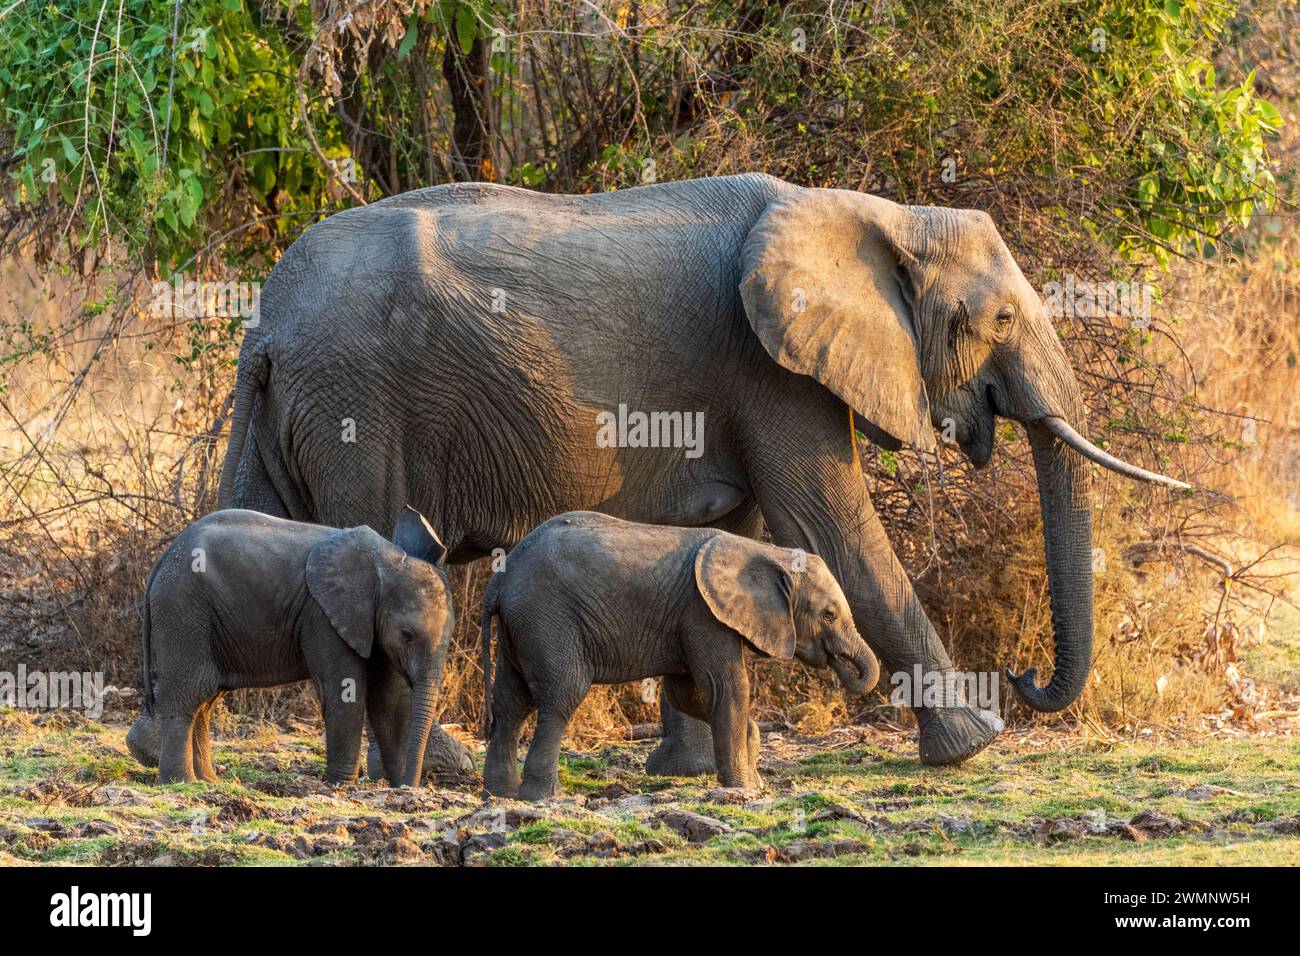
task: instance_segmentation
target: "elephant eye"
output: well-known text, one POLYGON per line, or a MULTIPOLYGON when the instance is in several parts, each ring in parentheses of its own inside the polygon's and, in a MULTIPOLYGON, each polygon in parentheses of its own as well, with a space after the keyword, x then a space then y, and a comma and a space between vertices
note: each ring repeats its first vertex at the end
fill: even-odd
POLYGON ((831 623, 835 621, 837 616, 836 610, 833 608, 828 608, 822 612, 822 619, 827 623, 831 623))
POLYGON ((410 630, 403 628, 400 633, 403 640, 408 644, 414 642, 414 635, 410 630))
POLYGON ((1004 327, 1013 321, 1015 314, 1014 306, 1008 305, 1001 308, 996 315, 996 320, 999 325, 1004 327))

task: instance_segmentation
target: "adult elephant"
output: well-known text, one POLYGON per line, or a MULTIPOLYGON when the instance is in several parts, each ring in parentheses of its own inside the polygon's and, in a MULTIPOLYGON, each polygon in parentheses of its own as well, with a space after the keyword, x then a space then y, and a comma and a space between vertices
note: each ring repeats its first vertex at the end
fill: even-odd
MULTIPOLYGON (((978 467, 990 458, 997 414, 1026 424, 1037 468, 1054 625, 1055 671, 1043 688, 1030 671, 1013 681, 1022 698, 1038 710, 1059 710, 1080 695, 1090 665, 1092 630, 1091 521, 1087 454, 1108 461, 1082 438, 1085 411, 1067 357, 1034 292, 984 212, 905 206, 851 191, 800 188, 769 176, 751 174, 648 186, 595 196, 555 196, 488 184, 440 185, 338 213, 310 229, 282 256, 261 293, 260 322, 248 330, 240 354, 232 430, 221 482, 221 504, 340 526, 369 525, 382 533, 407 501, 426 513, 458 562, 510 547, 541 521, 567 510, 596 510, 631 520, 758 533, 765 522, 776 543, 820 554, 841 582, 859 629, 890 672, 950 674, 952 665, 871 507, 853 425, 883 445, 934 448, 933 427, 945 427, 978 467), (654 440, 637 430, 634 413, 703 413, 703 444, 670 433, 671 415, 653 419, 654 440), (611 412, 633 428, 612 443, 611 412)), ((921 761, 932 765, 959 762, 987 745, 1003 727, 998 717, 953 698, 918 709, 921 761)), ((647 764, 652 773, 706 773, 712 762, 707 727, 665 708, 665 739, 647 764)))

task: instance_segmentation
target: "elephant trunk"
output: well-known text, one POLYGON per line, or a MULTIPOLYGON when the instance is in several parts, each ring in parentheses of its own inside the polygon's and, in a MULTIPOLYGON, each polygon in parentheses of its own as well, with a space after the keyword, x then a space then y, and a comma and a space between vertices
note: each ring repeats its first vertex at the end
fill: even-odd
POLYGON ((1019 697, 1037 712, 1059 712, 1078 698, 1083 691, 1091 665, 1093 630, 1092 519, 1089 497, 1089 467, 1087 461, 1040 423, 1027 425, 1036 469, 1050 594, 1055 660, 1053 676, 1045 688, 1037 685, 1035 667, 1018 676, 1008 670, 1007 675, 1019 697))
POLYGON ((834 655, 829 658, 830 666, 847 692, 859 696, 864 696, 874 689, 879 679, 879 665, 874 655, 868 652, 844 655, 834 655))
POLYGON ((428 678, 416 681, 412 693, 409 732, 406 750, 401 786, 418 787, 422 776, 424 756, 435 715, 436 682, 428 678))

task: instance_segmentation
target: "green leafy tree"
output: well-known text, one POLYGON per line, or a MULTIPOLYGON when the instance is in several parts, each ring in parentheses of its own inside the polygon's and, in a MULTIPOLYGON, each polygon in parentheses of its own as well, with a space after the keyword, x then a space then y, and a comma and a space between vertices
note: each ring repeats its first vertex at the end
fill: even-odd
MULTIPOLYGON (((12 5, 0 21, 0 101, 9 155, 3 161, 9 182, 7 204, 28 215, 29 230, 48 254, 62 241, 75 249, 113 244, 165 273, 190 262, 228 230, 232 254, 253 257, 269 236, 297 233, 308 215, 329 203, 328 174, 302 134, 295 86, 302 52, 285 38, 306 37, 311 28, 305 4, 249 4, 244 0, 199 0, 182 3, 133 0, 119 5, 84 2, 12 5)), ((341 160, 344 156, 333 117, 318 101, 309 109, 320 140, 341 160)))

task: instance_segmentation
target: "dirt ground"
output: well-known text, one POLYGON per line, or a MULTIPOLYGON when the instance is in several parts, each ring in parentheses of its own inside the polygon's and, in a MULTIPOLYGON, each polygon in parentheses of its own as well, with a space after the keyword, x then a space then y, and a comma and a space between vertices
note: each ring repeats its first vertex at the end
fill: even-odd
POLYGON ((243 720, 213 741, 221 783, 161 786, 125 752, 125 721, 98 723, 64 711, 38 715, 0 709, 0 864, 199 865, 750 865, 1285 864, 1300 861, 1300 742, 1294 717, 1248 733, 1228 726, 1190 739, 1146 733, 1134 739, 1103 739, 1069 731, 1011 731, 961 768, 933 769, 917 765, 914 733, 898 727, 852 727, 814 738, 783 731, 763 734, 763 793, 720 789, 712 779, 657 779, 643 773, 653 739, 563 754, 563 796, 535 805, 486 797, 478 774, 430 776, 424 789, 390 789, 364 780, 351 787, 325 784, 323 743, 312 726, 279 727, 243 720))

